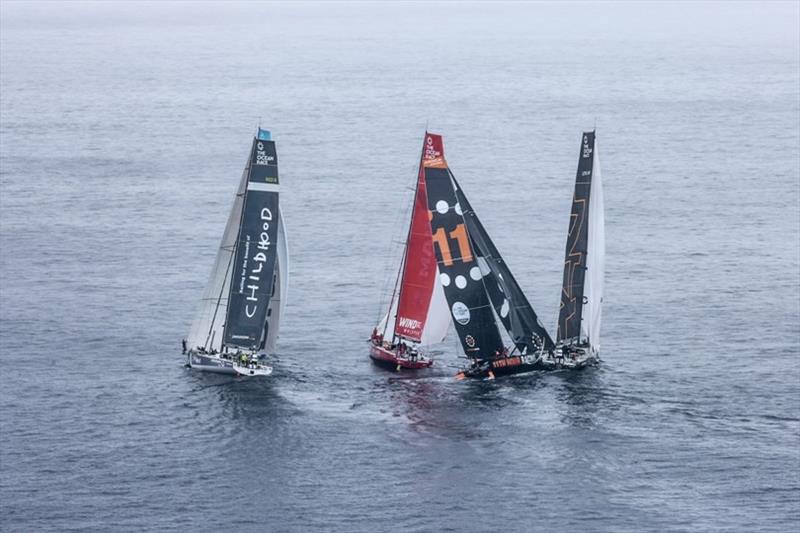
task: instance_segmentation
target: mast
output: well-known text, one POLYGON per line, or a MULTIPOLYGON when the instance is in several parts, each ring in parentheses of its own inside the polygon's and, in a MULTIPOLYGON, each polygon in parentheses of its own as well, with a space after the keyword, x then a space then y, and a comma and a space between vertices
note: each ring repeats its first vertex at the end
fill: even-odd
POLYGON ((588 332, 583 324, 585 303, 588 303, 585 288, 587 276, 587 254, 589 247, 590 202, 592 190, 592 176, 594 159, 595 131, 583 132, 570 219, 566 248, 557 337, 559 342, 574 343, 579 344, 588 340, 588 332))

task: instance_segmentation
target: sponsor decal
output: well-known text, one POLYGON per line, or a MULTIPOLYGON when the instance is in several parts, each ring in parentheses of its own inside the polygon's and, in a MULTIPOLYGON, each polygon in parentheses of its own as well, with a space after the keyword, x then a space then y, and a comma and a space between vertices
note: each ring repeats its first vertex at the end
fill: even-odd
POLYGON ((255 165, 267 165, 274 164, 275 159, 273 155, 268 154, 264 149, 264 143, 258 142, 256 146, 256 158, 255 165))
POLYGON ((454 303, 452 307, 452 313, 454 318, 459 324, 464 325, 468 324, 470 320, 470 311, 468 307, 463 303, 459 301, 454 303))
POLYGON ((442 138, 438 135, 427 134, 425 140, 425 144, 423 152, 423 166, 430 168, 446 168, 446 163, 444 159, 443 152, 442 138))
POLYGON ((470 348, 474 348, 476 344, 475 338, 468 334, 465 338, 465 342, 470 348))
POLYGON ((592 154, 593 149, 592 148, 589 143, 588 136, 584 135, 583 139, 583 143, 582 156, 584 159, 589 158, 592 154))
POLYGON ((509 367, 518 366, 522 364, 522 359, 518 355, 514 357, 505 358, 492 361, 492 367, 497 368, 502 368, 509 367))
POLYGON ((250 258, 251 239, 250 235, 246 235, 245 248, 245 262, 239 284, 239 294, 247 294, 246 301, 245 311, 247 318, 253 318, 258 310, 259 298, 258 291, 262 282, 261 275, 265 263, 267 259, 265 252, 269 251, 271 244, 268 232, 273 215, 269 208, 265 207, 261 210, 262 231, 258 237, 258 242, 255 246, 255 254, 250 258), (248 263, 252 264, 248 269, 248 263))
POLYGON ((422 327, 421 321, 405 317, 400 317, 398 321, 399 327, 409 330, 417 330, 422 327))

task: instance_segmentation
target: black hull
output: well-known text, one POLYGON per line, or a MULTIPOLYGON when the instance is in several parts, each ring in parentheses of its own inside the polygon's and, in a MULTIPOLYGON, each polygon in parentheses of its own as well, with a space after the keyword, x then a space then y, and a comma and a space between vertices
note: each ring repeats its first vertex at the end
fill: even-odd
POLYGON ((480 369, 468 369, 461 372, 458 377, 477 379, 487 379, 539 371, 577 370, 581 370, 589 366, 594 366, 597 362, 595 359, 587 360, 577 364, 571 361, 551 360, 540 360, 530 363, 524 362, 515 363, 515 357, 492 361, 491 365, 480 369))

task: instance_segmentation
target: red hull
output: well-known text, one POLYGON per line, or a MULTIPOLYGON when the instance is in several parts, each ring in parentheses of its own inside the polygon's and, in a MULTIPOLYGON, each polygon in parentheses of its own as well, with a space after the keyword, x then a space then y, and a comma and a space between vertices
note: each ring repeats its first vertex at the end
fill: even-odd
POLYGON ((377 363, 396 368, 415 369, 427 368, 434 364, 432 360, 426 359, 419 357, 413 360, 404 356, 399 356, 394 352, 381 346, 372 345, 370 349, 370 356, 373 361, 377 363))

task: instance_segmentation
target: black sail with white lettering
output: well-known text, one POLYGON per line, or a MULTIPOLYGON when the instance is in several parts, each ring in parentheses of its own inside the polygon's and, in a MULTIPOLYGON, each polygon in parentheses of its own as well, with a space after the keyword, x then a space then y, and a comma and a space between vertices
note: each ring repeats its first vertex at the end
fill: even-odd
POLYGON ((451 178, 455 186, 456 193, 473 247, 478 259, 487 293, 498 316, 511 337, 516 347, 521 351, 527 349, 528 353, 532 352, 537 345, 542 344, 546 350, 554 349, 555 345, 551 337, 539 320, 534 310, 467 199, 459 184, 451 172, 451 178))
POLYGON ((267 313, 273 288, 277 250, 279 206, 277 156, 274 141, 254 139, 251 155, 250 168, 232 272, 224 337, 226 345, 249 349, 256 349, 261 346, 268 333, 267 313))
POLYGON ((580 340, 588 243, 589 225, 589 207, 594 155, 595 131, 583 133, 572 206, 566 247, 564 269, 557 337, 559 341, 575 339, 580 340))
POLYGON ((447 168, 424 168, 428 197, 428 206, 431 212, 431 227, 435 251, 444 292, 453 318, 454 325, 466 355, 472 358, 487 360, 503 349, 502 341, 483 282, 477 259, 472 250, 464 221, 447 168))

